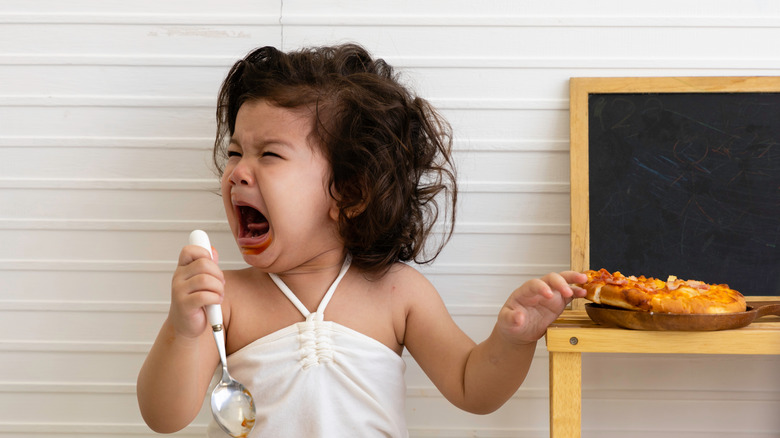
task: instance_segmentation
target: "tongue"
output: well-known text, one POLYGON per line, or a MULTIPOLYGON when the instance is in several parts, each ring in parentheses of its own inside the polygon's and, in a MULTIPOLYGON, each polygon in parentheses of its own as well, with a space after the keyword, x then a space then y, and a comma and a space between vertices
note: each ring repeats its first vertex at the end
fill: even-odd
POLYGON ((266 222, 262 222, 258 223, 247 223, 247 229, 251 237, 257 237, 267 233, 270 225, 266 222))
POLYGON ((243 211, 246 229, 250 237, 257 237, 266 233, 269 229, 269 225, 266 218, 258 211, 252 208, 244 208, 243 211))

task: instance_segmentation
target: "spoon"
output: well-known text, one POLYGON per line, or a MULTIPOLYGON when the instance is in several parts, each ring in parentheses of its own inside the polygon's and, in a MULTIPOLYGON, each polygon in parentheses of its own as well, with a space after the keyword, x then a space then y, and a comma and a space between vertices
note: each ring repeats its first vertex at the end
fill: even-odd
MULTIPOLYGON (((212 328, 219 354, 222 368, 222 374, 220 382, 216 385, 211 395, 211 409, 217 424, 229 435, 235 438, 245 438, 254 426, 256 412, 254 402, 251 394, 244 386, 229 375, 227 367, 221 306, 218 304, 206 306, 207 319, 212 328)), ((189 237, 189 243, 207 249, 213 258, 210 242, 207 234, 201 230, 194 230, 189 237)))

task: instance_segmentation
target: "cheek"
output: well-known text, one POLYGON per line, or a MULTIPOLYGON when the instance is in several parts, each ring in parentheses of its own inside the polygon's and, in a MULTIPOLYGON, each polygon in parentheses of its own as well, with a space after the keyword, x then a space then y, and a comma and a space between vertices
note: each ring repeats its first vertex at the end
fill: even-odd
POLYGON ((230 185, 228 179, 228 175, 229 174, 225 173, 221 181, 221 186, 220 190, 227 219, 232 227, 233 227, 235 220, 233 207, 231 197, 230 185))
POLYGON ((327 182, 318 176, 312 175, 308 183, 308 196, 319 215, 325 211, 329 217, 330 215, 330 210, 335 201, 332 197, 330 191, 327 186, 327 182))
POLYGON ((230 198, 231 195, 230 190, 230 186, 228 183, 228 177, 226 173, 222 178, 220 184, 220 192, 224 202, 226 206, 230 203, 231 199, 230 198))
POLYGON ((222 177, 220 181, 220 187, 221 193, 224 199, 226 194, 228 199, 230 195, 229 173, 227 173, 227 168, 226 170, 222 177))

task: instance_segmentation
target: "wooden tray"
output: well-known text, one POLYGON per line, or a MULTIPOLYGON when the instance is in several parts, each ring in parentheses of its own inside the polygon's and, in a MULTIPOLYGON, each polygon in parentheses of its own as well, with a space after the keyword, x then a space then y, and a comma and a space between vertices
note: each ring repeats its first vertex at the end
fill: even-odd
POLYGON ((637 330, 696 331, 709 331, 733 329, 747 326, 759 317, 767 315, 780 315, 780 302, 750 302, 745 312, 718 314, 680 314, 658 313, 622 309, 593 303, 589 303, 585 306, 588 316, 595 322, 599 324, 637 330))

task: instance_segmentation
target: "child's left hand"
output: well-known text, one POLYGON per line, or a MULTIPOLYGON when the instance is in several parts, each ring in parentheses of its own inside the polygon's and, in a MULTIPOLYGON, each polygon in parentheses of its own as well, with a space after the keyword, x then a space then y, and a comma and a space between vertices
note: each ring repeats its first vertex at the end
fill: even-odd
POLYGON ((588 279, 585 274, 572 271, 557 273, 550 273, 539 279, 534 279, 527 282, 513 292, 499 313, 497 328, 506 340, 515 344, 525 344, 534 343, 545 334, 547 328, 561 313, 569 302, 574 298, 580 298, 585 296, 585 290, 569 284, 576 283, 583 283, 588 279))

